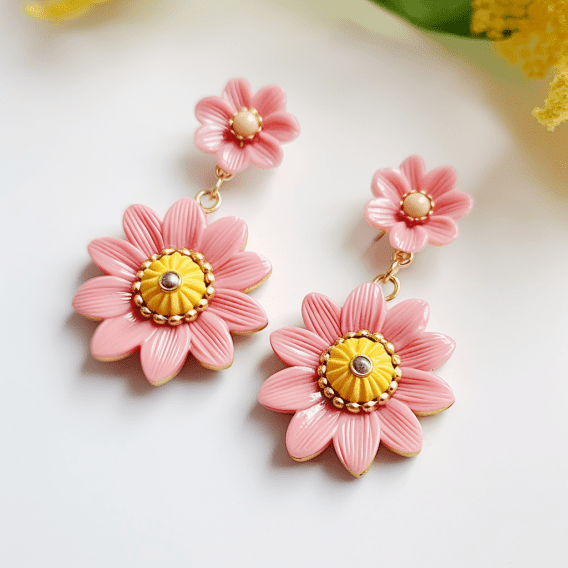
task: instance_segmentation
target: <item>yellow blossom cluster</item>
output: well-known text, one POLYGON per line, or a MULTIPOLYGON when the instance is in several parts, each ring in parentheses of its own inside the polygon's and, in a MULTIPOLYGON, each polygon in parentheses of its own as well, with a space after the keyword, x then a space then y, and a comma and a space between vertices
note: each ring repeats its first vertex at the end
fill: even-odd
POLYGON ((550 86, 549 93, 542 108, 533 109, 533 115, 551 131, 557 126, 568 119, 568 0, 472 0, 473 10, 471 29, 473 34, 484 34, 487 38, 495 41, 496 50, 512 63, 521 62, 524 72, 530 77, 543 77, 553 67, 554 76, 550 86))

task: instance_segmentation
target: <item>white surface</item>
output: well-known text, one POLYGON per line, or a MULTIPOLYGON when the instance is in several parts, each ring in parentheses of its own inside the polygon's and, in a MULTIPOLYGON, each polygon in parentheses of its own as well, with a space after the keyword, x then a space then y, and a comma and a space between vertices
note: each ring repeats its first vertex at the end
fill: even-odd
POLYGON ((79 22, 64 26, 40 25, 21 16, 16 1, 0 5, 0 76, 2 204, 2 250, 6 265, 2 286, 3 389, 0 404, 0 523, 2 567, 348 566, 357 564, 396 567, 561 566, 567 519, 566 381, 568 200, 566 185, 567 126, 551 136, 528 115, 543 98, 546 82, 530 82, 479 42, 426 36, 366 2, 258 0, 204 2, 164 0, 114 1, 79 22), (384 270, 390 252, 386 242, 373 244, 374 232, 361 217, 374 170, 395 165, 414 151, 423 154, 429 168, 449 163, 459 171, 459 186, 477 198, 474 213, 460 223, 461 237, 449 247, 426 249, 402 275, 402 298, 422 297, 432 306, 430 328, 453 336, 459 348, 440 373, 454 387, 458 403, 442 415, 422 420, 425 442, 421 455, 406 460, 381 449, 371 470, 362 479, 351 479, 330 448, 314 461, 296 465, 285 452, 284 435, 290 417, 265 410, 255 402, 261 382, 282 366, 269 349, 268 336, 275 328, 300 324, 300 303, 306 292, 322 291, 342 304, 350 290, 384 270), (202 96, 220 93, 228 78, 245 75, 256 89, 273 81, 285 86, 289 110, 301 121, 302 137, 286 147, 283 165, 275 171, 246 171, 227 186, 220 215, 242 215, 249 224, 249 249, 265 254, 274 263, 273 277, 253 294, 269 312, 269 329, 236 342, 235 365, 221 373, 207 372, 191 361, 170 384, 153 389, 142 376, 137 355, 117 363, 98 363, 89 356, 89 342, 96 325, 71 312, 70 301, 80 282, 99 273, 89 261, 85 246, 99 236, 122 236, 121 215, 129 203, 147 203, 162 215, 175 200, 211 185, 214 160, 193 148, 194 106, 202 96))

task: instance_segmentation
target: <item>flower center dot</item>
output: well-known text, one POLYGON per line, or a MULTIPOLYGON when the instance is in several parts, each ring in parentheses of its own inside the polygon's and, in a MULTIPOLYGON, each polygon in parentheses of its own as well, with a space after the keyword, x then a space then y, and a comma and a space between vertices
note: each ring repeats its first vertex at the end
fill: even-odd
POLYGON ((169 271, 162 274, 159 279, 159 285, 162 290, 166 292, 171 292, 177 290, 180 286, 182 282, 181 276, 177 272, 173 271, 169 271))
POLYGON ((236 134, 245 138, 253 136, 260 130, 260 122, 258 114, 255 113, 247 109, 240 111, 233 116, 233 120, 232 127, 235 133, 236 134))
POLYGON ((370 358, 365 355, 358 355, 352 359, 350 363, 350 370, 354 376, 361 377, 361 378, 366 377, 371 374, 373 368, 373 364, 370 358))
POLYGON ((422 218, 428 215, 432 208, 431 200, 425 194, 418 192, 412 192, 403 199, 402 208, 403 212, 410 217, 416 219, 422 218))

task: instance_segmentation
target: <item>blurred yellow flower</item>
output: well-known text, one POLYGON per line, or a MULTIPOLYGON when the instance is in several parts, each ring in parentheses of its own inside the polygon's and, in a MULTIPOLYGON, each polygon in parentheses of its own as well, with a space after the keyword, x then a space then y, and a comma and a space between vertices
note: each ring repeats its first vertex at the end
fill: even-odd
POLYGON ((494 45, 497 51, 512 63, 521 62, 523 71, 530 77, 544 77, 550 69, 554 68, 554 74, 547 97, 542 108, 534 108, 533 115, 551 131, 557 126, 568 119, 568 0, 472 0, 473 10, 471 30, 474 34, 485 34, 488 39, 497 40, 494 45))
POLYGON ((44 3, 34 2, 29 2, 25 5, 25 9, 28 14, 36 18, 56 22, 75 18, 83 14, 94 5, 110 1, 108 0, 48 0, 44 3))

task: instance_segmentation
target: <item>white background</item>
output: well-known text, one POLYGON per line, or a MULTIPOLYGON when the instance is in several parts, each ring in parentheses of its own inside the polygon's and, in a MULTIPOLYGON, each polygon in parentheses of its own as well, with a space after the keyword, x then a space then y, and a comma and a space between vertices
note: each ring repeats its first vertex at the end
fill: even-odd
POLYGON ((17 1, 2 2, 0 9, 0 162, 2 201, 2 389, 0 397, 0 554, 5 567, 258 567, 374 565, 384 567, 561 566, 567 519, 567 303, 568 192, 567 185, 568 125, 550 135, 529 114, 545 98, 546 81, 530 81, 480 42, 426 35, 363 0, 228 0, 222 1, 114 0, 77 22, 58 26, 34 22, 22 15, 17 1), (361 479, 351 478, 330 449, 312 462, 296 464, 286 454, 284 439, 289 417, 265 410, 255 400, 262 381, 282 366, 269 349, 270 331, 299 323, 302 296, 318 290, 343 303, 351 289, 385 269, 391 251, 386 240, 373 244, 375 233, 362 219, 375 169, 397 165, 410 153, 422 153, 429 168, 451 163, 459 172, 459 187, 476 197, 475 210, 460 223, 460 239, 445 248, 428 247, 402 275, 401 299, 420 296, 431 304, 430 330, 447 333, 457 341, 455 356, 438 372, 454 387, 457 403, 444 414, 422 420, 425 448, 416 458, 400 458, 381 448, 372 469, 361 479), (138 354, 116 363, 97 363, 88 352, 95 324, 73 313, 70 302, 79 284, 99 273, 87 256, 87 243, 100 236, 122 236, 122 212, 132 203, 145 203, 163 215, 172 202, 212 185, 214 159, 194 149, 194 105, 205 95, 220 94, 228 78, 246 76, 255 90, 268 83, 280 83, 288 93, 288 108, 302 124, 301 138, 286 147, 283 165, 274 171, 247 170, 226 186, 221 215, 243 216, 249 225, 249 249, 266 255, 273 263, 274 275, 253 294, 269 313, 270 327, 253 337, 236 339, 235 365, 217 374, 189 361, 176 379, 158 389, 142 376, 138 354))

